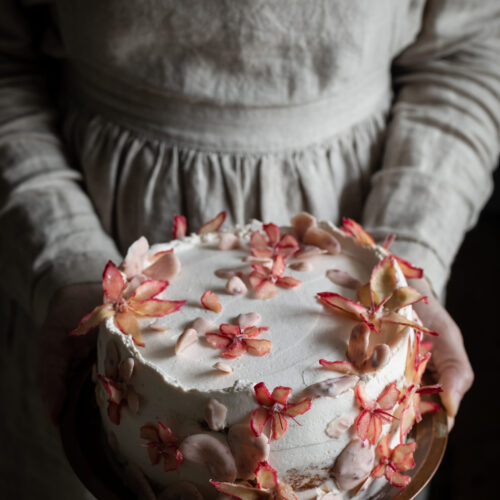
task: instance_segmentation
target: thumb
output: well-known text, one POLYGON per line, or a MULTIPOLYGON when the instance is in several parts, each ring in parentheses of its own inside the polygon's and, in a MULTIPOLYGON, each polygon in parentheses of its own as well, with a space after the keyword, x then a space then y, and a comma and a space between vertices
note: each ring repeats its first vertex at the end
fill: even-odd
POLYGON ((460 403, 464 395, 471 385, 473 376, 471 372, 470 379, 465 370, 452 365, 446 368, 440 373, 439 380, 443 390, 441 394, 441 400, 446 410, 448 416, 454 418, 458 411, 460 403))
POLYGON ((447 324, 448 328, 441 330, 440 337, 436 341, 434 346, 433 357, 434 365, 436 369, 438 380, 442 387, 441 400, 446 410, 448 416, 454 418, 458 411, 462 398, 472 385, 474 377, 473 371, 464 347, 460 331, 455 324, 447 324))

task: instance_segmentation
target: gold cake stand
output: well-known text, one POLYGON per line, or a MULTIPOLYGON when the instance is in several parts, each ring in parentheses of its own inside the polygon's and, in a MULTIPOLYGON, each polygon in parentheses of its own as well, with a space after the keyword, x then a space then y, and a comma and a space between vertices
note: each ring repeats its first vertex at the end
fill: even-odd
MULTIPOLYGON (((100 415, 95 400, 94 384, 90 380, 90 369, 80 375, 72 386, 75 389, 67 402, 61 418, 61 432, 64 449, 72 467, 86 488, 99 500, 135 500, 136 496, 125 486, 123 480, 105 449, 104 434, 101 426, 100 415)), ((414 456, 416 467, 407 473, 413 479, 406 488, 400 489, 388 485, 371 498, 371 500, 412 500, 426 486, 436 471, 443 457, 447 442, 447 420, 444 410, 426 416, 412 429, 412 437, 418 442, 414 456)), ((438 397, 434 395, 436 402, 438 397)))

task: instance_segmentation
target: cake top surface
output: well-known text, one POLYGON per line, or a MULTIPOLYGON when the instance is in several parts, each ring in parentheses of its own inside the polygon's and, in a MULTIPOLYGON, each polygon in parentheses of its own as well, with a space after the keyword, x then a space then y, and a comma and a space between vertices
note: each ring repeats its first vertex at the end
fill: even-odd
MULTIPOLYGON (((330 226, 342 246, 342 252, 336 255, 325 253, 307 259, 311 269, 306 271, 297 271, 287 265, 285 275, 302 281, 296 288, 280 288, 275 296, 266 300, 257 299, 251 289, 244 295, 232 295, 225 288, 229 274, 239 272, 248 275, 253 263, 244 261, 250 256, 250 233, 262 229, 262 224, 256 221, 247 226, 235 228, 230 231, 239 238, 239 248, 223 251, 218 248, 221 235, 228 232, 193 235, 169 243, 153 245, 148 252, 152 255, 172 249, 180 262, 181 270, 158 297, 165 299, 186 301, 179 311, 157 319, 143 319, 141 323, 145 348, 135 346, 130 337, 123 340, 154 369, 161 371, 167 382, 184 391, 248 390, 263 379, 270 388, 281 385, 300 389, 331 376, 317 363, 321 359, 345 359, 345 347, 350 333, 356 322, 347 317, 331 313, 317 299, 317 292, 329 291, 356 300, 356 290, 335 284, 326 273, 334 268, 346 273, 363 283, 367 282, 374 265, 385 255, 379 247, 368 249, 354 243, 341 232, 330 226), (267 327, 254 338, 270 340, 271 351, 260 357, 247 352, 234 359, 222 357, 224 350, 212 347, 203 335, 183 351, 176 354, 175 347, 180 335, 198 318, 205 318, 214 324, 211 331, 218 332, 221 324, 237 325, 239 314, 257 313, 262 317, 258 327, 267 327), (216 294, 223 308, 218 314, 203 307, 200 298, 207 289, 216 294), (233 373, 225 373, 213 367, 218 362, 231 367, 233 373)), ((106 324, 109 330, 120 333, 111 317, 106 324)))

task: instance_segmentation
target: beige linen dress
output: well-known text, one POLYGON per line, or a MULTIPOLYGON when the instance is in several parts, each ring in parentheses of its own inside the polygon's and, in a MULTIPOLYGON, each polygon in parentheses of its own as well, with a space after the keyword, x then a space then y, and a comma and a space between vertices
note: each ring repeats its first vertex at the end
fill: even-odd
POLYGON ((118 262, 127 246, 141 234, 154 243, 171 238, 173 214, 184 213, 192 230, 221 210, 227 210, 229 225, 257 218, 282 224, 301 209, 337 223, 343 215, 359 219, 379 241, 389 232, 399 235, 391 250, 423 267, 437 294, 443 290, 454 254, 491 190, 491 172, 498 157, 500 120, 500 1, 489 0, 0 0, 0 259, 2 299, 0 389, 2 396, 0 490, 5 498, 78 499, 84 494, 64 464, 35 392, 36 324, 41 324, 54 291, 66 284, 99 281, 106 260, 118 262))

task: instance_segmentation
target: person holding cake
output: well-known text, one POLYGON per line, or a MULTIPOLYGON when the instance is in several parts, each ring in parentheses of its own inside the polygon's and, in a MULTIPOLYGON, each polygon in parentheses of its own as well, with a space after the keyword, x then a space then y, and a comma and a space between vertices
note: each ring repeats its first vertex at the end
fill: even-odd
POLYGON ((7 412, 2 432, 7 452, 1 468, 12 480, 2 491, 23 497, 59 498, 60 492, 74 491, 70 498, 83 498, 48 429, 37 390, 36 364, 41 364, 42 397, 54 421, 58 421, 72 371, 90 356, 96 337, 67 338, 82 316, 102 300, 101 274, 107 260, 119 263, 129 245, 143 234, 152 242, 165 241, 172 232, 173 214, 184 214, 193 228, 224 209, 231 224, 243 224, 253 218, 285 225, 297 212, 306 211, 321 219, 339 223, 344 215, 360 221, 379 243, 389 234, 397 235, 390 251, 425 269, 425 277, 411 284, 429 298, 429 306, 415 306, 427 327, 441 333, 434 343, 434 369, 443 389, 442 400, 451 422, 474 378, 459 329, 440 303, 454 255, 490 193, 500 145, 500 6, 496 0, 351 2, 324 1, 190 2, 0 0, 0 209, 2 281, 2 358, 0 371, 7 412), (32 481, 22 481, 28 470, 32 481))

